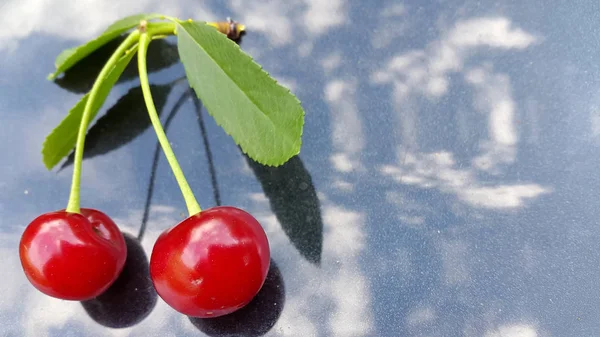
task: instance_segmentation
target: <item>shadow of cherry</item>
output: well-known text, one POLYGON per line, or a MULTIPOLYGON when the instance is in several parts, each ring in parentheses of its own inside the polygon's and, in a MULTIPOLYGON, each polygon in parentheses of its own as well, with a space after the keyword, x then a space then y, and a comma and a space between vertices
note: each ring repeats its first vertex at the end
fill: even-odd
POLYGON ((265 334, 275 325, 283 310, 285 299, 285 291, 283 279, 280 271, 276 264, 271 259, 270 269, 264 284, 260 291, 249 304, 233 313, 221 317, 201 319, 202 318, 189 317, 189 319, 194 326, 206 335, 214 337, 235 336, 261 336, 265 334))
POLYGON ((113 285, 102 294, 94 299, 81 302, 84 309, 93 320, 102 325, 111 328, 125 328, 133 326, 140 322, 149 315, 156 305, 157 299, 157 294, 153 286, 150 276, 148 259, 139 241, 134 236, 124 233, 124 236, 128 251, 127 258, 122 272, 113 285))

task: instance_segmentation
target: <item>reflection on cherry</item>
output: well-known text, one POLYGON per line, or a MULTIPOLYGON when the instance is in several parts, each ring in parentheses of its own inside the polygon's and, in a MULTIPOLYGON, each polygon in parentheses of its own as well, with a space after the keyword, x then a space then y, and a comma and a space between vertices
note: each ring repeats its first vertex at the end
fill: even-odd
POLYGON ((189 317, 192 324, 202 332, 207 335, 213 337, 236 336, 261 336, 265 334, 275 325, 283 310, 285 299, 285 290, 283 278, 279 269, 273 260, 271 260, 268 274, 264 284, 260 291, 248 305, 230 314, 224 316, 213 318, 203 318, 189 317))
POLYGON ((152 285, 149 272, 148 259, 139 241, 133 236, 128 234, 124 234, 125 241, 127 245, 128 253, 126 261, 122 272, 112 286, 105 292, 99 296, 91 300, 81 302, 85 310, 92 319, 101 325, 112 328, 123 328, 130 327, 140 322, 149 315, 155 306, 157 301, 157 295, 152 285))

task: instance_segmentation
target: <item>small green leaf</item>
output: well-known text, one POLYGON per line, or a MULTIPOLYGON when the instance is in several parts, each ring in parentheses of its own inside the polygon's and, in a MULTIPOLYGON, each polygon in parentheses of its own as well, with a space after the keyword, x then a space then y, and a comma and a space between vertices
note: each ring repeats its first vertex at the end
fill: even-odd
MULTIPOLYGON (((83 94, 90 91, 97 77, 101 70, 117 48, 124 41, 125 37, 123 35, 107 43, 79 61, 69 69, 65 71, 61 77, 57 79, 53 82, 62 88, 75 93, 79 93, 83 94)), ((176 45, 163 39, 153 40, 149 47, 147 55, 147 66, 148 74, 162 70, 171 66, 179 61, 179 57, 176 45)), ((137 62, 131 62, 120 76, 117 84, 133 80, 138 78, 138 73, 137 62)))
POLYGON ((49 81, 54 79, 63 72, 70 68, 79 61, 100 47, 124 33, 130 29, 136 27, 141 20, 148 20, 160 17, 160 14, 137 14, 120 19, 111 25, 99 36, 82 45, 64 50, 58 55, 55 61, 56 71, 48 76, 49 81))
MULTIPOLYGON (((70 110, 68 114, 52 132, 45 139, 42 150, 43 161, 47 169, 51 169, 75 147, 79 126, 82 120, 83 112, 89 96, 89 93, 82 97, 80 101, 70 110)), ((98 91, 97 96, 91 111, 90 120, 93 120, 108 95, 122 73, 138 50, 136 48, 126 55, 120 58, 112 69, 103 81, 98 91)))
MULTIPOLYGON (((96 122, 89 130, 86 137, 83 159, 87 159, 110 152, 119 148, 132 141, 152 126, 148 116, 141 87, 139 86, 131 89, 124 95, 101 117, 96 122)), ((160 115, 166 104, 168 96, 174 85, 169 84, 162 85, 150 85, 153 99, 158 115, 160 115)), ((74 152, 72 151, 67 160, 61 165, 60 170, 73 164, 74 160, 74 152)))
POLYGON ((304 112, 297 98, 286 88, 280 85, 232 41, 212 27, 202 22, 180 22, 177 27, 178 49, 189 83, 214 119, 253 160, 266 165, 278 166, 300 152, 302 131, 304 122, 304 112))

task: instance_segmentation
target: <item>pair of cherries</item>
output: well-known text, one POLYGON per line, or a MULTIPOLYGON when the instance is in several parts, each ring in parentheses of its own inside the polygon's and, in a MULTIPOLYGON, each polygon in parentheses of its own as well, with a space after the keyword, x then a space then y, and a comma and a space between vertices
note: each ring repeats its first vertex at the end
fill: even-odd
MULTIPOLYGON (((150 260, 150 276, 158 295, 170 306, 181 313, 193 317, 205 318, 223 316, 242 308, 252 300, 264 284, 270 266, 270 249, 266 234, 257 220, 250 214, 238 208, 227 206, 217 206, 191 216, 163 232, 154 245, 150 260)), ((79 213, 70 213, 64 210, 43 214, 32 221, 23 233, 19 247, 21 263, 26 276, 35 288, 47 295, 60 299, 82 301, 94 298, 106 291, 118 277, 123 269, 127 255, 127 249, 123 235, 113 220, 102 212, 92 209, 82 208, 79 213)))

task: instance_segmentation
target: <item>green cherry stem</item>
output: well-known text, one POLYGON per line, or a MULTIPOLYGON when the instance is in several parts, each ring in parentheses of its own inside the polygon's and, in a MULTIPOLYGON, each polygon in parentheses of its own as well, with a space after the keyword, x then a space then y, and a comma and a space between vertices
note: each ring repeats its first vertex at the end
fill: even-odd
POLYGON ((141 85, 145 103, 154 129, 160 144, 176 179, 185 200, 188 211, 190 216, 197 214, 201 212, 201 208, 196 200, 192 191, 188 184, 175 156, 164 131, 157 113, 152 97, 148 79, 146 60, 146 56, 151 37, 146 30, 146 26, 142 24, 140 27, 140 34, 138 54, 138 67, 141 85))
POLYGON ((136 43, 139 37, 139 31, 135 30, 123 41, 111 56, 100 72, 91 90, 84 109, 77 137, 72 180, 70 195, 66 211, 72 213, 80 213, 80 194, 81 172, 85 139, 91 113, 99 91, 105 79, 122 55, 124 55, 128 49, 136 43))

